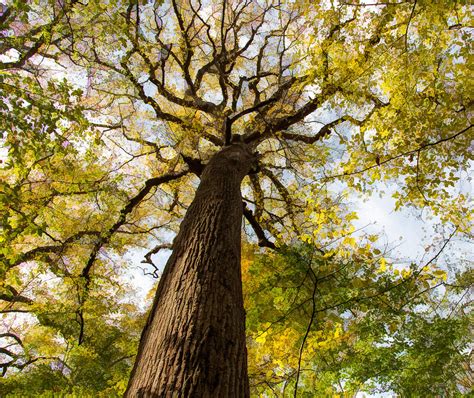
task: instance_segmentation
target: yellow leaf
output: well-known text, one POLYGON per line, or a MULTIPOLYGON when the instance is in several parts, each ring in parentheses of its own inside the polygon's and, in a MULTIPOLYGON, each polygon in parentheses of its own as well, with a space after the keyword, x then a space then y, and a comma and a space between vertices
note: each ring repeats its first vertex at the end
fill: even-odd
POLYGON ((255 338, 255 340, 257 343, 264 344, 266 340, 266 338, 267 332, 262 333, 260 336, 259 336, 255 338))
POLYGON ((437 270, 433 272, 433 274, 436 278, 441 279, 444 281, 447 281, 447 273, 445 271, 441 270, 437 270))
POLYGON ((345 243, 343 244, 347 244, 351 246, 351 247, 355 247, 356 245, 356 239, 352 237, 346 237, 343 242, 345 243))
POLYGON ((378 272, 382 272, 386 271, 387 268, 386 263, 386 259, 382 257, 380 259, 380 266, 378 270, 378 272))

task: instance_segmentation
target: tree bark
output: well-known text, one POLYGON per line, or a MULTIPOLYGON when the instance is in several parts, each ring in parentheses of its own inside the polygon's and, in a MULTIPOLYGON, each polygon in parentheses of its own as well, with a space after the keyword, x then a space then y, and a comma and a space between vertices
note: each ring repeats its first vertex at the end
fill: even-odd
POLYGON ((158 287, 152 309, 142 335, 137 356, 125 397, 207 397, 218 398, 235 397, 242 398, 249 397, 245 335, 245 316, 243 301, 240 262, 241 225, 243 210, 240 188, 242 179, 256 163, 256 158, 245 145, 239 143, 226 147, 215 155, 204 169, 195 197, 186 214, 173 244, 173 252, 167 263, 158 287))

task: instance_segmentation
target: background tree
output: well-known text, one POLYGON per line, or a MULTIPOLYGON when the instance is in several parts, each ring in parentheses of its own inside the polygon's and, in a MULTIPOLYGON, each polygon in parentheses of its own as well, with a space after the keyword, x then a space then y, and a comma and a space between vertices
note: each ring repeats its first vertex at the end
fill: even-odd
POLYGON ((248 301, 249 369, 252 395, 287 396, 355 396, 360 390, 374 393, 391 391, 405 397, 414 394, 431 396, 467 393, 472 385, 470 370, 470 317, 467 309, 460 299, 467 291, 470 271, 460 272, 448 283, 444 272, 434 262, 442 253, 443 248, 421 264, 402 265, 388 263, 381 268, 380 256, 367 248, 370 236, 366 236, 364 245, 351 249, 350 255, 340 262, 329 260, 307 244, 283 248, 275 255, 256 254, 250 247, 244 262, 244 284, 248 301))
POLYGON ((463 2, 407 2, 369 6, 353 3, 311 4, 284 2, 160 2, 75 2, 8 4, 2 14, 2 29, 8 33, 3 49, 9 51, 7 61, 2 63, 2 87, 5 141, 10 157, 5 161, 3 251, 6 311, 25 311, 34 296, 23 293, 34 277, 22 271, 33 261, 39 275, 60 274, 59 285, 68 279, 75 289, 76 344, 85 344, 92 336, 93 314, 85 311, 105 276, 116 271, 116 259, 130 247, 148 247, 146 262, 167 245, 165 230, 175 231, 189 204, 205 165, 221 148, 239 141, 260 154, 258 173, 245 177, 242 189, 245 216, 261 246, 274 247, 298 237, 320 250, 336 263, 347 254, 333 243, 343 240, 346 246, 356 245, 351 220, 354 216, 346 211, 341 186, 365 193, 388 182, 399 207, 408 205, 429 210, 459 236, 470 237, 470 208, 465 194, 456 192, 459 170, 467 170, 472 159, 469 111, 471 104, 467 62, 469 14, 463 2), (62 73, 70 82, 53 82, 52 73, 63 66, 62 73))
POLYGON ((115 178, 104 171, 95 153, 98 138, 84 115, 85 106, 79 104, 83 91, 64 80, 50 78, 51 58, 45 50, 55 45, 51 42, 53 35, 56 44, 70 33, 67 27, 67 16, 76 2, 39 4, 18 2, 2 7, 2 58, 0 79, 2 100, 1 113, 2 151, 2 155, 1 208, 2 225, 0 241, 1 278, 0 291, 2 321, 0 370, 3 377, 0 387, 1 396, 35 396, 72 392, 81 396, 90 395, 119 396, 124 390, 143 321, 143 310, 130 300, 131 288, 123 278, 124 270, 117 258, 103 259, 108 265, 92 288, 86 306, 82 305, 83 280, 78 275, 90 247, 101 232, 99 226, 104 220, 93 216, 95 206, 113 206, 114 195, 120 195, 115 178), (88 220, 87 224, 78 220, 83 216, 88 220), (84 325, 88 320, 89 328, 85 330, 84 325), (44 11, 53 13, 45 16, 44 11))

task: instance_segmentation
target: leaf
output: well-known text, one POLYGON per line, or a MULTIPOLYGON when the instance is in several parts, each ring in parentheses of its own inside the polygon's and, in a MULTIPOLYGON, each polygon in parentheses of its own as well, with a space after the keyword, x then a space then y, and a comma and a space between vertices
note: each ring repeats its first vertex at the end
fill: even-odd
POLYGON ((378 268, 378 272, 385 272, 387 268, 386 263, 386 259, 382 257, 381 257, 379 261, 380 265, 379 270, 378 268))

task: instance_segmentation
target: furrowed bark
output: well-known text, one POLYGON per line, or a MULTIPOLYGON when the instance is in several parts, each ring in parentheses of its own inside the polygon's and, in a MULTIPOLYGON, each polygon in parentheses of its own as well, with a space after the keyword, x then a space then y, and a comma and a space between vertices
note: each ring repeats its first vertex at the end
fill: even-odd
POLYGON ((242 179, 257 161, 245 144, 239 143, 226 147, 214 156, 205 168, 195 197, 187 212, 173 245, 173 252, 166 266, 159 284, 152 309, 142 335, 138 352, 125 397, 199 397, 242 398, 249 397, 245 335, 245 315, 243 303, 240 262, 240 245, 243 208, 240 187, 242 179))

